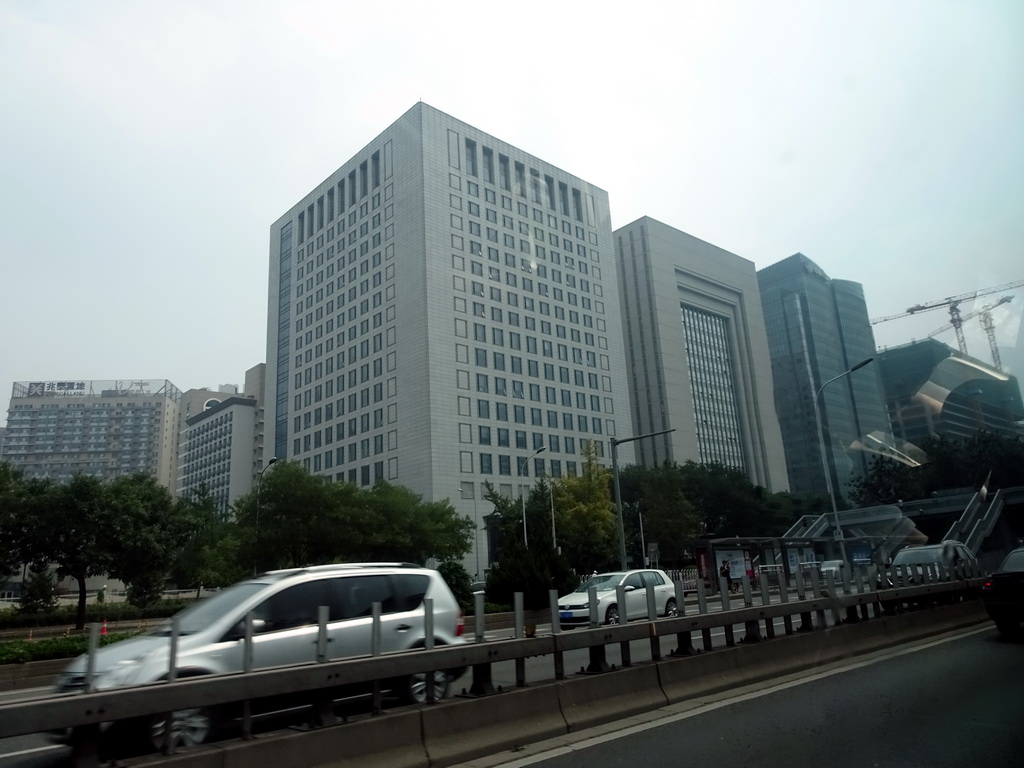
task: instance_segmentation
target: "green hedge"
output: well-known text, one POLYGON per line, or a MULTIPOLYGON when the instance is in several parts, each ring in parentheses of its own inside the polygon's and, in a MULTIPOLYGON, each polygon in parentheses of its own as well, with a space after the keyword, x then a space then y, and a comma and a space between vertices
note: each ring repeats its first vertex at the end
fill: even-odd
MULTIPOLYGON (((87 604, 85 622, 92 623, 156 619, 168 617, 194 602, 185 600, 162 600, 143 608, 137 607, 125 602, 97 604, 93 603, 87 604)), ((0 630, 39 627, 51 627, 74 626, 76 614, 76 605, 58 607, 51 611, 29 614, 13 609, 0 611, 0 630)))
MULTIPOLYGON (((88 647, 88 638, 84 636, 69 636, 33 641, 0 641, 0 665, 76 657, 86 652, 88 647)), ((116 633, 100 637, 100 645, 104 646, 130 637, 139 633, 116 633)))

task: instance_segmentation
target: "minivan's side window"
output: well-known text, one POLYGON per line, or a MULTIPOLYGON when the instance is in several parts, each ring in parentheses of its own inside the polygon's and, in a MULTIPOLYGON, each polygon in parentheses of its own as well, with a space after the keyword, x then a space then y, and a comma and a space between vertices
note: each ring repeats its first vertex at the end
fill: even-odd
POLYGON ((423 574, 393 574, 390 578, 394 587, 395 597, 395 605, 394 610, 400 612, 416 610, 422 603, 429 584, 429 577, 423 574))
POLYGON ((254 609, 254 618, 266 621, 264 632, 278 631, 296 627, 317 624, 319 606, 328 604, 325 579, 298 584, 283 590, 270 597, 254 609))
POLYGON ((355 575, 332 579, 331 621, 363 617, 372 615, 372 603, 377 602, 382 603, 382 613, 394 612, 392 589, 388 578, 383 575, 355 575))

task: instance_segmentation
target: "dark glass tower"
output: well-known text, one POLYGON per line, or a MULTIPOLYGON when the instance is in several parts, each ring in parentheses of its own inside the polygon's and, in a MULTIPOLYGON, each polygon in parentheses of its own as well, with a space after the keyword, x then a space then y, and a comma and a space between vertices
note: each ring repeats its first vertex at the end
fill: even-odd
MULTIPOLYGON (((827 495, 827 491, 814 408, 814 396, 822 385, 875 353, 875 345, 862 288, 858 283, 831 279, 813 261, 799 253, 757 272, 775 384, 775 402, 785 447, 790 490, 797 495, 827 495)), ((852 447, 863 436, 874 431, 889 432, 883 393, 876 365, 869 365, 826 386, 819 399, 827 461, 836 498, 847 497, 851 479, 866 470, 871 456, 852 447)))

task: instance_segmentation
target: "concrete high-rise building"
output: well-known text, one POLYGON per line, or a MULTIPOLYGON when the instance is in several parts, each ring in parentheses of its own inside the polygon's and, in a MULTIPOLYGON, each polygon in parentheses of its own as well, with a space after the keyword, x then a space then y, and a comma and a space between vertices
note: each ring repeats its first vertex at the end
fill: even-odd
POLYGON ((755 264, 646 216, 615 231, 631 399, 633 434, 639 435, 674 429, 670 434, 635 442, 637 461, 651 467, 666 461, 716 463, 742 470, 752 482, 778 492, 788 488, 783 442, 775 409, 770 365, 755 264))
POLYGON ((893 434, 901 439, 917 445, 930 436, 969 437, 980 431, 988 431, 1004 437, 1015 438, 1020 436, 1024 410, 1018 378, 1001 371, 992 365, 963 354, 934 339, 925 339, 879 352, 877 363, 880 371, 893 434))
MULTIPOLYGON (((588 445, 608 458, 608 439, 629 422, 618 294, 607 192, 420 102, 294 205, 271 227, 267 381, 268 454, 305 464, 312 473, 365 486, 381 479, 405 486, 430 499, 450 498, 460 512, 479 521, 492 510, 481 496, 485 480, 510 497, 519 494, 545 472, 557 476, 579 472, 588 445)), ((472 574, 479 551, 465 561, 472 574)))
POLYGON ((141 472, 151 475, 170 490, 174 489, 180 392, 171 382, 164 380, 137 380, 103 381, 73 380, 63 381, 14 382, 8 414, 8 436, 0 458, 30 477, 47 478, 66 483, 75 473, 109 479, 141 472))
POLYGON ((872 454, 859 449, 863 437, 872 433, 890 433, 877 364, 866 366, 825 386, 818 400, 824 437, 821 439, 813 405, 819 388, 875 353, 874 339, 861 284, 843 280, 834 280, 805 255, 799 253, 757 272, 773 374, 776 408, 784 440, 791 493, 802 495, 827 495, 827 489, 821 453, 823 439, 833 490, 837 498, 846 497, 853 477, 866 471, 872 454))
POLYGON ((207 388, 188 390, 181 396, 178 457, 177 495, 189 497, 204 489, 214 499, 220 512, 227 515, 234 501, 251 490, 262 467, 261 463, 263 432, 263 394, 266 364, 261 363, 245 372, 245 392, 239 393, 236 385, 221 385, 215 392, 207 388))
POLYGON ((234 500, 252 490, 254 480, 254 451, 256 436, 258 403, 255 398, 234 396, 228 396, 210 404, 207 408, 187 419, 181 435, 179 466, 178 495, 188 498, 204 491, 213 499, 219 512, 226 517, 234 500))

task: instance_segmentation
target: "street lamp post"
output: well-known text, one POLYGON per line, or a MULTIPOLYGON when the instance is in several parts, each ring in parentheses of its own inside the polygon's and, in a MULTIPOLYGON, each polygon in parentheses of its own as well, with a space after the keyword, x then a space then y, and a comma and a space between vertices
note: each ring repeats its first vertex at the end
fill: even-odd
POLYGON ((551 518, 552 540, 553 548, 557 554, 560 551, 557 545, 555 521, 555 510, 553 498, 553 477, 549 475, 547 476, 548 484, 551 518))
MULTIPOLYGON (((260 508, 260 495, 263 477, 264 473, 277 461, 277 457, 271 457, 264 468, 260 472, 258 478, 256 499, 255 520, 255 541, 254 548, 258 550, 260 508)), ((255 551, 254 553, 254 576, 256 570, 255 551)))
MULTIPOLYGON (((525 493, 521 493, 522 511, 522 518, 524 537, 524 547, 528 549, 527 527, 525 497, 525 493)), ((524 472, 524 468, 532 458, 545 451, 545 447, 541 447, 520 462, 520 477, 522 477, 524 472)))
MULTIPOLYGON (((476 492, 475 484, 472 493, 474 512, 474 548, 476 564, 476 568, 475 579, 479 579, 480 570, 479 547, 479 523, 477 507, 476 492)), ((464 493, 464 489, 459 487, 460 494, 464 493)))
POLYGON ((673 432, 675 428, 621 439, 611 438, 610 442, 611 446, 615 499, 617 516, 618 538, 620 561, 620 566, 624 571, 627 567, 621 495, 617 456, 617 445, 673 432))
POLYGON ((845 371, 823 383, 818 389, 814 398, 814 408, 817 426, 821 458, 831 505, 835 540, 839 542, 841 556, 844 563, 848 561, 844 534, 839 521, 837 505, 833 486, 831 480, 831 473, 827 457, 821 412, 819 405, 819 399, 823 391, 830 383, 847 376, 873 362, 874 358, 870 357, 861 361, 845 371))

